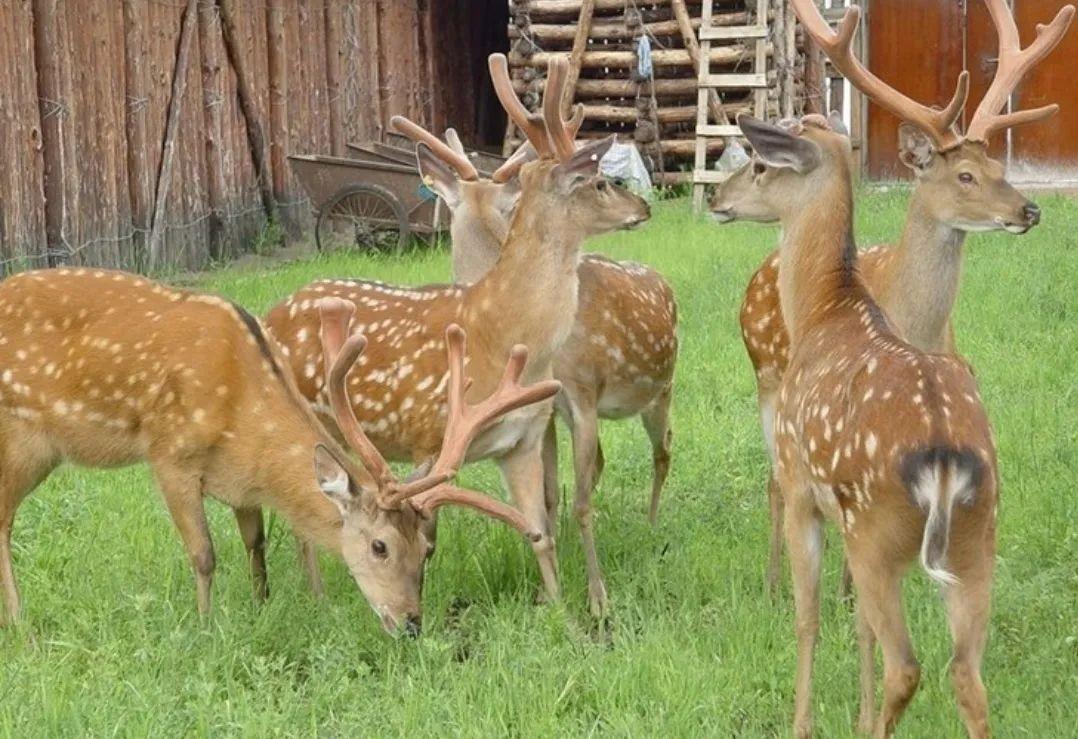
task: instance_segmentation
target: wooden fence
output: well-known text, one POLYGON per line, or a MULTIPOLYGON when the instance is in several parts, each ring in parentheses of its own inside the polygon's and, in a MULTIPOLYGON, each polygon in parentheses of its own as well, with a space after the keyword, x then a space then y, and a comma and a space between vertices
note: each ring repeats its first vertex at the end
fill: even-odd
MULTIPOLYGON (((67 263, 103 265, 135 270, 198 268, 243 250, 275 210, 287 229, 305 226, 311 208, 288 169, 288 153, 346 153, 346 141, 375 137, 388 116, 400 112, 428 125, 441 124, 450 104, 431 98, 430 71, 442 63, 429 52, 444 31, 425 0, 0 0, 0 58, 14 61, 0 65, 0 151, 7 157, 0 169, 0 272, 67 263)), ((443 4, 440 13, 456 12, 443 4)))

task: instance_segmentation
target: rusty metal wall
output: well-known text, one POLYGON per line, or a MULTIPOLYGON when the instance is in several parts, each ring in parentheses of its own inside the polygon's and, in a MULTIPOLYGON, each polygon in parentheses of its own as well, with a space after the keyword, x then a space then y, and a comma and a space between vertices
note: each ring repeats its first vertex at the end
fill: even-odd
POLYGON ((310 225, 310 205, 288 167, 289 153, 346 153, 346 142, 380 137, 391 114, 404 114, 425 125, 447 126, 450 116, 464 115, 459 96, 473 84, 469 64, 453 65, 465 25, 475 21, 448 0, 146 0, 9 0, 0 3, 0 58, 17 60, 0 66, 0 149, 8 157, 0 169, 0 273, 65 263, 86 264, 145 270, 165 151, 171 151, 171 177, 158 222, 162 236, 158 269, 194 269, 241 252, 265 224, 256 166, 238 96, 237 76, 224 42, 221 2, 231 7, 235 40, 257 122, 261 129, 273 195, 287 232, 300 235, 310 225), (190 7, 195 8, 182 97, 172 100, 183 21, 190 7), (169 111, 179 105, 174 139, 165 146, 169 111))

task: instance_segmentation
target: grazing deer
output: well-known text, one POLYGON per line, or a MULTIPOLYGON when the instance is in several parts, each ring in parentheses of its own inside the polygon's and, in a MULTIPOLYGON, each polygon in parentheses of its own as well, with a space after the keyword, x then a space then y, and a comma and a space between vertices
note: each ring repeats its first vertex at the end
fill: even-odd
MULTIPOLYGON (((849 54, 834 46, 833 65, 857 88, 904 121, 899 130, 900 160, 914 172, 915 182, 904 230, 897 243, 876 246, 857 255, 858 267, 869 290, 901 336, 922 351, 955 353, 951 320, 961 276, 963 242, 968 232, 1003 230, 1021 235, 1039 223, 1040 209, 1006 182, 1004 167, 986 153, 989 136, 1006 128, 1052 115, 1058 106, 1007 116, 997 115, 1023 77, 1061 41, 1074 11, 1065 7, 1029 50, 1020 51, 1015 23, 1003 0, 993 0, 988 4, 1000 39, 1000 62, 993 84, 973 117, 966 135, 957 135, 952 128, 963 108, 949 109, 947 116, 927 117, 909 100, 873 76, 849 54)), ((760 412, 771 462, 774 466, 773 420, 778 390, 789 360, 789 339, 778 296, 779 254, 771 254, 751 278, 740 312, 741 333, 757 379, 760 412)), ((710 206, 719 221, 746 220, 769 222, 778 220, 777 208, 757 185, 757 164, 748 163, 717 189, 710 206)), ((781 574, 782 538, 782 499, 772 472, 768 486, 771 514, 771 545, 767 581, 774 594, 781 574)))
MULTIPOLYGON (((18 504, 63 461, 98 468, 149 462, 195 572, 199 612, 208 614, 215 558, 203 506, 204 497, 213 496, 233 508, 249 558, 257 598, 267 594, 261 505, 279 510, 300 535, 344 558, 355 581, 388 630, 418 631, 423 564, 428 550, 419 528, 420 518, 445 501, 472 506, 523 529, 494 502, 476 493, 459 494, 447 483, 477 429, 453 419, 466 418, 468 409, 453 404, 440 464, 423 478, 398 486, 392 478, 373 479, 329 436, 300 395, 280 353, 251 314, 221 298, 173 289, 128 273, 80 268, 25 272, 0 283, 0 540, 0 579, 8 621, 15 621, 21 609, 11 563, 10 531, 18 504), (417 495, 405 507, 405 493, 417 495)), ((510 386, 483 406, 496 414, 553 395, 559 387, 549 383, 530 388, 510 386)), ((453 378, 461 376, 460 358, 449 358, 453 378)), ((523 359, 516 353, 511 368, 518 375, 523 359)), ((342 378, 351 365, 333 368, 342 378)))
MULTIPOLYGON (((513 345, 525 344, 533 354, 527 376, 532 380, 551 377, 555 354, 571 332, 577 308, 577 266, 580 245, 587 236, 636 226, 650 217, 647 202, 597 175, 598 162, 613 138, 591 143, 577 150, 558 108, 568 68, 564 57, 550 63, 542 120, 529 120, 526 133, 539 158, 520 167, 520 200, 511 223, 502 259, 486 276, 472 285, 407 288, 360 280, 321 280, 308 285, 272 309, 266 320, 270 331, 282 343, 304 396, 318 408, 326 407, 320 355, 313 340, 317 322, 317 300, 328 296, 351 301, 357 308, 355 331, 365 335, 369 345, 350 381, 349 392, 358 421, 373 444, 388 459, 422 461, 436 454, 445 423, 447 369, 442 349, 445 326, 460 323, 471 339, 468 368, 478 394, 490 391, 513 345)), ((552 404, 538 404, 508 415, 478 436, 467 459, 495 458, 520 512, 542 536, 533 543, 548 598, 558 597, 556 556, 544 493, 541 442, 552 404)), ((491 68, 504 63, 502 55, 493 55, 491 68)), ((429 156, 420 144, 419 159, 429 156)))
MULTIPOLYGON (((737 120, 756 152, 758 185, 778 207, 783 228, 779 292, 791 345, 789 365, 782 379, 774 419, 777 477, 785 508, 784 531, 793 574, 798 650, 794 731, 799 736, 811 735, 810 689, 813 654, 818 632, 819 585, 825 517, 839 524, 855 586, 862 675, 861 729, 874 724, 874 639, 881 644, 884 662, 884 702, 874 728, 877 736, 889 735, 918 686, 920 671, 902 615, 901 582, 910 562, 919 555, 925 571, 942 586, 955 643, 951 670, 959 708, 971 736, 987 736, 987 700, 980 672, 987 627, 994 560, 998 478, 991 430, 969 366, 954 356, 924 353, 899 338, 865 286, 857 268, 852 226, 852 185, 848 166, 849 140, 816 115, 775 127, 744 115, 737 120)), ((859 15, 856 8, 849 10, 839 34, 847 44, 859 15)), ((953 104, 960 104, 965 91, 962 84, 953 104)))
MULTIPOLYGON (((579 304, 573 329, 555 356, 553 374, 564 387, 554 405, 572 432, 576 484, 574 513, 580 525, 587 567, 590 611, 597 617, 605 612, 607 600, 593 534, 591 497, 604 463, 598 436, 598 418, 623 418, 639 414, 652 444, 653 472, 649 520, 655 524, 662 487, 669 469, 671 440, 669 412, 677 350, 677 307, 671 287, 656 271, 636 263, 614 261, 598 254, 583 254, 578 266, 579 304)), ((521 188, 514 176, 524 152, 495 172, 489 180, 481 180, 451 129, 447 134, 448 145, 418 125, 398 115, 392 122, 397 131, 426 146, 419 147, 419 167, 426 181, 443 199, 451 210, 454 278, 460 284, 475 284, 497 265, 521 188)), ((548 508, 553 523, 559 495, 556 460, 556 441, 552 418, 543 448, 548 508)), ((498 68, 493 81, 503 104, 519 122, 523 108, 512 89, 506 69, 498 68)))

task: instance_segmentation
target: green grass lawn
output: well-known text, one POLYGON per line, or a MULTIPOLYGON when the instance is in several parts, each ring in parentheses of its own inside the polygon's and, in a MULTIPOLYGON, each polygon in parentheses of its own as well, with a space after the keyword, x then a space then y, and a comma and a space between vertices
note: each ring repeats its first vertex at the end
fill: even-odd
MULTIPOLYGON (((774 604, 763 595, 767 532, 766 463, 758 426, 752 375, 739 338, 736 314, 748 275, 776 243, 775 229, 751 226, 719 227, 691 216, 685 200, 658 205, 652 224, 636 232, 596 240, 589 248, 657 266, 674 285, 680 302, 682 343, 674 410, 674 459, 657 529, 645 523, 651 453, 638 422, 607 423, 601 430, 608 464, 596 495, 598 544, 612 600, 612 627, 599 634, 587 616, 583 560, 573 519, 563 504, 558 551, 565 595, 561 606, 533 606, 539 576, 528 548, 512 533, 465 512, 449 511, 440 528, 438 554, 428 573, 423 638, 395 641, 385 635, 341 564, 323 557, 329 597, 317 602, 307 592, 291 537, 279 517, 270 521, 270 600, 263 608, 253 606, 244 553, 230 512, 209 503, 218 557, 214 617, 203 627, 196 616, 193 583, 181 545, 144 467, 109 472, 60 470, 22 506, 15 528, 16 567, 26 607, 23 625, 0 632, 0 733, 7 736, 86 735, 446 735, 785 736, 789 732, 795 647, 790 589, 774 604)), ((957 315, 958 345, 975 366, 999 440, 1002 492, 997 590, 985 670, 994 727, 1000 737, 1072 735, 1078 722, 1078 239, 1078 205, 1061 198, 1043 197, 1044 223, 1028 236, 972 236, 957 315)), ((258 272, 220 271, 205 284, 258 312, 315 276, 363 276, 412 284, 447 280, 448 256, 440 251, 395 260, 340 255, 258 272)), ((903 737, 963 736, 952 698, 947 669, 950 645, 941 603, 917 569, 907 582, 907 614, 924 669, 922 686, 899 729, 903 737)), ((828 552, 814 699, 818 736, 850 736, 858 709, 855 637, 850 609, 836 600, 838 547, 828 552)), ((865 245, 898 235, 906 194, 867 194, 860 199, 858 236, 865 245)), ((466 469, 464 482, 493 491, 499 482, 491 464, 466 469)), ((570 480, 563 430, 562 484, 570 480)))

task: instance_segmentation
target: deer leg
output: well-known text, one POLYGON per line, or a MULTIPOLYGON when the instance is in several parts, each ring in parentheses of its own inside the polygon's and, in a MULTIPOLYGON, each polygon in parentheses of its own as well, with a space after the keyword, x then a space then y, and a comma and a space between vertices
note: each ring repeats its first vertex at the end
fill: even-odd
POLYGON ((822 519, 808 495, 802 488, 784 487, 787 506, 784 529, 787 546, 789 552, 795 604, 795 623, 798 653, 795 683, 795 702, 794 733, 796 737, 811 737, 811 688, 813 657, 819 629, 819 585, 821 569, 823 540, 822 519))
POLYGON ((0 419, 0 444, 4 447, 0 453, 0 590, 3 596, 4 608, 0 613, 0 626, 17 623, 22 609, 12 564, 11 536, 16 510, 28 494, 40 484, 56 466, 56 461, 52 454, 45 451, 43 446, 33 445, 34 439, 23 435, 23 443, 14 448, 7 441, 11 436, 0 419))
MULTIPOLYGON (((913 651, 903 614, 901 592, 902 567, 895 562, 899 561, 878 549, 860 550, 849 548, 848 555, 857 595, 857 608, 859 616, 865 619, 879 642, 883 654, 884 676, 884 689, 883 702, 875 725, 874 734, 878 737, 887 737, 892 734, 898 721, 918 688, 920 677, 920 666, 913 651)), ((862 718, 865 714, 864 701, 867 693, 864 673, 866 645, 862 641, 862 718)))
POLYGON ((318 560, 317 549, 314 544, 297 537, 298 553, 305 572, 310 589, 315 598, 321 599, 325 593, 318 560))
POLYGON ((770 533, 769 558, 767 577, 768 594, 774 599, 778 593, 782 572, 784 503, 781 489, 776 478, 773 473, 769 475, 768 490, 771 529, 770 533))
POLYGON ((544 494, 549 524, 552 535, 556 535, 560 497, 560 492, 558 476, 557 441, 556 419, 555 414, 551 414, 542 441, 542 454, 544 478, 544 494))
POLYGON ((846 600, 850 598, 852 594, 852 574, 850 570, 848 562, 844 555, 842 564, 838 594, 839 600, 846 600))
MULTIPOLYGON (((977 739, 990 737, 987 693, 981 677, 982 660, 987 638, 993 572, 994 546, 990 545, 981 556, 966 563, 959 557, 951 556, 959 583, 945 587, 944 595, 954 644, 954 651, 950 670, 958 708, 970 737, 977 739)), ((952 554, 958 548, 952 546, 952 554)))
POLYGON ((260 508, 235 508, 233 510, 246 551, 252 579, 255 600, 263 603, 268 597, 267 571, 265 557, 266 540, 264 530, 262 512, 260 508))
POLYGON ((580 398, 581 403, 574 402, 572 410, 572 438, 574 455, 575 481, 574 512, 580 531, 585 558, 588 581, 589 609, 594 617, 603 618, 607 604, 607 594, 600 567, 594 538, 592 500, 594 489, 594 478, 598 440, 598 418, 595 403, 589 398, 580 398))
POLYGON ((774 598, 777 594, 782 573, 783 527, 784 506, 782 492, 775 471, 776 450, 774 429, 776 404, 778 399, 778 388, 765 387, 762 383, 758 388, 758 402, 765 445, 771 466, 771 470, 768 481, 768 492, 771 529, 770 527, 769 560, 767 574, 767 585, 769 594, 774 598))
POLYGON ((856 620, 858 643, 860 659, 860 703, 858 723, 858 731, 864 734, 869 734, 873 731, 875 712, 875 636, 870 622, 861 605, 856 605, 856 620))
POLYGON ((183 542, 195 574, 198 611, 204 617, 209 615, 211 604, 211 587, 215 564, 215 557, 204 507, 201 480, 201 470, 182 467, 167 462, 155 464, 155 473, 168 510, 183 542))
POLYGON ((541 538, 532 545, 540 570, 546 600, 555 601, 559 598, 559 589, 555 540, 550 531, 543 485, 543 466, 539 439, 528 440, 497 461, 515 506, 519 509, 531 526, 542 534, 541 538))
POLYGON ((649 521, 652 526, 656 524, 661 493, 669 471, 671 455, 672 435, 669 421, 672 392, 672 385, 670 383, 641 415, 642 421, 652 445, 653 459, 653 472, 652 487, 649 511, 649 521))

